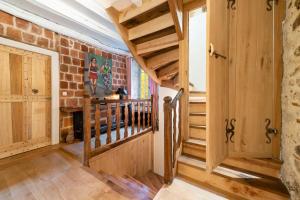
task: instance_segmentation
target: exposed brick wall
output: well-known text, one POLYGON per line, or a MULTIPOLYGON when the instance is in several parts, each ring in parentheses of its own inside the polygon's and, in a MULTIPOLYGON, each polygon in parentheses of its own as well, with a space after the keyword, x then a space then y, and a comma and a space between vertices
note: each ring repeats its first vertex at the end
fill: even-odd
MULTIPOLYGON (((126 62, 127 56, 119 55, 104 51, 84 42, 59 34, 22 19, 16 17, 2 11, 0 11, 0 36, 25 43, 52 50, 59 52, 60 56, 60 106, 82 106, 84 89, 83 84, 83 72, 85 52, 94 53, 105 57, 112 58, 113 62, 112 73, 113 71, 113 91, 120 87, 127 88, 127 77, 126 62), (67 93, 67 96, 62 96, 63 91, 67 93)), ((60 113, 60 122, 61 140, 64 140, 67 133, 72 127, 72 116, 68 115, 64 113, 60 113)))

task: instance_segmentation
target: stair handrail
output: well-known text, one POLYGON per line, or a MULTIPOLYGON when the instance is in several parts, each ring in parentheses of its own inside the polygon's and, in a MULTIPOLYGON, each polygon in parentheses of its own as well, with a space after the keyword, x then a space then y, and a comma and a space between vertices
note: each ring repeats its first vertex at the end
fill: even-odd
POLYGON ((180 103, 179 106, 179 112, 178 123, 176 123, 177 121, 177 102, 181 100, 180 99, 183 94, 184 90, 185 89, 181 88, 173 99, 169 96, 164 97, 164 153, 165 157, 164 162, 164 182, 167 184, 173 183, 172 182, 176 172, 177 156, 178 149, 180 148, 181 142, 182 141, 181 134, 181 127, 180 129, 181 121, 181 114, 180 103), (178 125, 178 136, 177 133, 177 126, 175 125, 178 125))

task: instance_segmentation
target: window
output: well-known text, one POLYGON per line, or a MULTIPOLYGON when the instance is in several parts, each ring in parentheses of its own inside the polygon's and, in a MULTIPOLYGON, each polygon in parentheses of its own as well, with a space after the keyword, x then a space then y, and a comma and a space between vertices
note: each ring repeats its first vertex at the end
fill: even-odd
POLYGON ((143 71, 134 59, 132 59, 131 66, 131 98, 134 99, 142 98, 143 99, 147 99, 151 97, 149 86, 149 78, 148 74, 143 71))

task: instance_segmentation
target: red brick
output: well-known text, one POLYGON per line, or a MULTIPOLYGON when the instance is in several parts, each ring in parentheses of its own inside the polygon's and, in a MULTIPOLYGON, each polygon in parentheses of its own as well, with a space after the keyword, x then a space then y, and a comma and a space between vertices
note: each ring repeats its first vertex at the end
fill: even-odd
POLYGON ((81 50, 85 52, 87 52, 88 51, 88 47, 85 45, 81 45, 81 50))
POLYGON ((64 81, 60 81, 60 88, 63 89, 68 89, 68 82, 64 81))
POLYGON ((60 106, 62 107, 66 106, 65 103, 65 99, 60 99, 60 106))
POLYGON ((77 89, 77 83, 74 82, 70 82, 69 84, 69 88, 72 89, 77 89))
POLYGON ((39 34, 39 36, 42 32, 42 28, 37 25, 33 24, 32 23, 31 31, 32 33, 39 34))
POLYGON ((73 81, 73 75, 71 74, 65 74, 65 79, 68 81, 73 81))
POLYGON ((66 64, 71 64, 71 57, 67 56, 63 56, 63 63, 66 64))
POLYGON ((75 50, 71 50, 71 54, 70 55, 74 58, 78 58, 79 56, 79 52, 75 50))
POLYGON ((113 65, 112 70, 112 72, 116 72, 117 70, 113 65))
POLYGON ((120 73, 123 71, 119 68, 117 68, 117 72, 120 73))
MULTIPOLYGON (((80 108, 83 104, 84 100, 85 99, 82 98, 78 99, 78 106, 80 106, 80 108)), ((102 115, 105 116, 107 115, 102 115)), ((102 123, 104 123, 103 121, 102 123)))
POLYGON ((73 40, 69 40, 69 43, 70 47, 73 47, 74 41, 73 40))
POLYGON ((80 43, 76 42, 74 42, 74 47, 73 48, 77 50, 80 50, 81 47, 80 43))
POLYGON ((3 23, 11 25, 13 25, 13 16, 9 14, 2 11, 0 11, 0 22, 3 23))
POLYGON ((75 75, 74 77, 74 81, 78 82, 82 82, 83 80, 82 76, 80 75, 75 75))
POLYGON ((60 53, 64 55, 69 55, 69 49, 64 47, 60 47, 60 53))
POLYGON ((19 18, 16 18, 16 25, 17 27, 22 29, 27 30, 30 24, 29 22, 19 18))
POLYGON ((50 41, 49 48, 54 49, 54 43, 51 39, 50 41))
POLYGON ((84 89, 83 84, 78 84, 78 89, 83 89, 83 87, 84 89))
POLYGON ((83 74, 84 70, 84 68, 82 67, 78 67, 78 69, 77 73, 79 74, 83 74))
POLYGON ((53 37, 54 33, 53 32, 47 29, 44 29, 44 36, 49 39, 53 40, 53 39, 54 35, 53 37))
POLYGON ((12 39, 14 40, 18 40, 20 41, 22 40, 21 35, 21 31, 18 30, 14 28, 10 27, 8 27, 7 30, 7 36, 12 39))
POLYGON ((80 60, 76 58, 72 58, 72 61, 73 65, 80 66, 80 60))
POLYGON ((36 39, 37 38, 33 35, 28 33, 23 32, 22 34, 23 38, 23 41, 26 42, 31 43, 35 43, 36 39))
POLYGON ((75 66, 71 66, 69 67, 70 73, 75 74, 77 73, 77 67, 75 66))
POLYGON ((61 38, 60 40, 60 44, 65 47, 69 47, 69 43, 68 39, 64 38, 61 38))
POLYGON ((83 91, 75 91, 75 96, 78 97, 82 97, 84 93, 83 91))
POLYGON ((75 107, 79 104, 77 104, 78 102, 76 98, 69 98, 71 99, 66 99, 66 105, 71 107, 75 107))
POLYGON ((61 64, 60 67, 60 71, 64 72, 68 72, 68 66, 63 64, 61 64))
POLYGON ((0 35, 3 35, 4 33, 4 28, 2 24, 0 24, 0 35))
POLYGON ((60 80, 64 80, 64 73, 61 73, 60 71, 60 80))
POLYGON ((79 58, 81 59, 85 59, 85 53, 79 52, 79 58))
POLYGON ((113 84, 117 84, 117 80, 115 79, 113 79, 113 84))
POLYGON ((80 66, 83 67, 85 66, 85 64, 84 60, 81 60, 80 62, 80 66))
POLYGON ((95 54, 98 55, 102 55, 102 54, 101 50, 97 49, 96 48, 95 54))
POLYGON ((48 39, 40 37, 39 37, 37 41, 37 44, 41 47, 48 48, 49 43, 48 39))

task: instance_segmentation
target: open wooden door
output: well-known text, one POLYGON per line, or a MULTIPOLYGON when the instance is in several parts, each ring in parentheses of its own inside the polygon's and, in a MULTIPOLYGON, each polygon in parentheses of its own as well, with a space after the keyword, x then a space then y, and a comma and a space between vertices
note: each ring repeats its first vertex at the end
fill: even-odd
MULTIPOLYGON (((273 130, 281 128, 276 126, 276 111, 275 104, 278 97, 277 92, 278 85, 275 81, 280 81, 278 74, 278 65, 274 65, 273 30, 274 32, 273 21, 273 12, 276 5, 270 4, 269 6, 265 1, 257 0, 246 0, 244 1, 236 1, 235 9, 230 10, 230 67, 229 105, 230 109, 230 116, 236 119, 236 133, 234 137, 234 143, 230 143, 230 156, 264 158, 271 158, 273 150, 272 140, 267 138, 266 133, 266 128, 273 130)), ((275 137, 271 133, 270 138, 275 137)))
POLYGON ((208 112, 207 123, 207 154, 206 152, 207 160, 207 167, 208 171, 212 171, 212 169, 220 164, 228 155, 228 144, 226 143, 225 128, 225 121, 228 117, 228 27, 228 17, 227 1, 221 0, 207 0, 207 36, 208 40, 207 45, 210 50, 207 54, 207 108, 208 112), (217 54, 224 55, 222 56, 217 56, 217 54))

